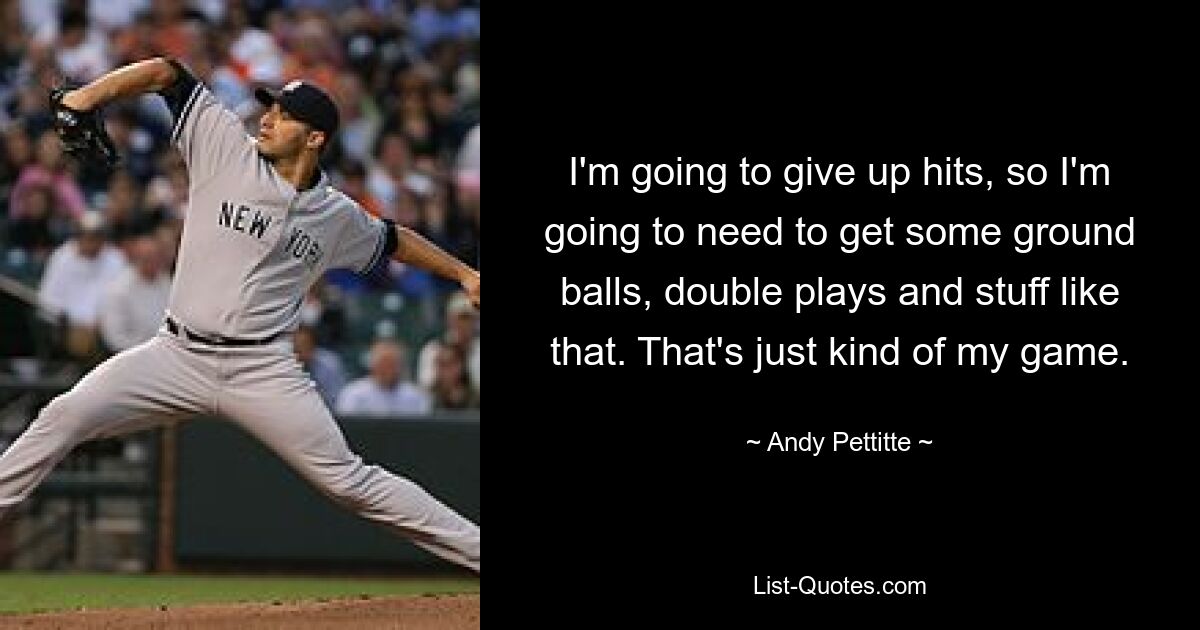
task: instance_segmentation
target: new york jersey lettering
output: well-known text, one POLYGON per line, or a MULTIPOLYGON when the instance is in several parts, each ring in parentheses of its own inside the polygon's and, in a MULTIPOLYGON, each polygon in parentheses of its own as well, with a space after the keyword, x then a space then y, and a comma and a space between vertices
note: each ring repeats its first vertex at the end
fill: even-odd
POLYGON ((285 246, 285 251, 295 258, 303 260, 306 266, 311 267, 315 265, 319 260, 323 251, 316 239, 300 228, 293 228, 285 246))
POLYGON ((249 234, 262 239, 273 218, 258 210, 253 210, 243 205, 236 205, 227 201, 221 203, 221 209, 218 216, 218 224, 223 227, 249 234))

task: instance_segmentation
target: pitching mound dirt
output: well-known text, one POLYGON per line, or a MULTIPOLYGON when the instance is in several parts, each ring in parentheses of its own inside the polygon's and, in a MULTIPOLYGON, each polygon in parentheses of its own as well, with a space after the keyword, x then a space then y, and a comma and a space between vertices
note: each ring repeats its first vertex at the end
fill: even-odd
POLYGON ((72 630, 109 629, 192 628, 241 630, 346 628, 424 630, 452 630, 480 627, 480 595, 441 595, 435 596, 341 600, 301 603, 210 605, 160 609, 118 609, 0 617, 0 628, 44 629, 67 628, 72 630))

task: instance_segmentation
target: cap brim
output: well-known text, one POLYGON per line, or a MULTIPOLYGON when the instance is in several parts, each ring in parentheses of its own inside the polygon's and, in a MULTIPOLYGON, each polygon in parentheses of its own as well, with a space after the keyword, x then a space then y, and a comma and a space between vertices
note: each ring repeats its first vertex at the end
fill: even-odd
POLYGON ((265 107, 269 107, 278 101, 278 95, 269 89, 260 87, 255 90, 254 95, 257 101, 265 107))

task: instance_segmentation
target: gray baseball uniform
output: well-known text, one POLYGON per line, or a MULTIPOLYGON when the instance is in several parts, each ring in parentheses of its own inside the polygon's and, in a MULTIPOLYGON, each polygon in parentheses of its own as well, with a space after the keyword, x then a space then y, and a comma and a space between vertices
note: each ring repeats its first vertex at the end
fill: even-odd
POLYGON ((261 441, 323 493, 362 516, 383 523, 434 554, 475 570, 480 570, 480 528, 435 499, 417 485, 376 466, 365 465, 350 449, 322 399, 294 356, 290 333, 296 328, 304 292, 329 267, 367 271, 396 248, 391 226, 369 215, 344 194, 332 188, 323 172, 315 185, 299 192, 261 156, 237 117, 221 105, 205 86, 180 67, 180 80, 162 93, 176 117, 171 140, 183 155, 190 177, 189 202, 167 321, 154 339, 109 359, 45 407, 28 429, 0 458, 0 518, 21 502, 72 448, 86 440, 119 435, 206 413, 227 418, 261 441))

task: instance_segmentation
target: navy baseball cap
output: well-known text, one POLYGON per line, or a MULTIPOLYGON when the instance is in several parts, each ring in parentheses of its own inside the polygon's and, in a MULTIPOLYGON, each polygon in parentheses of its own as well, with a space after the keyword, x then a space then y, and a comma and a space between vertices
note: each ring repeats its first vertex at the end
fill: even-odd
POLYGON ((297 80, 289 83, 280 90, 276 91, 265 88, 255 89, 255 98, 267 108, 278 102, 281 108, 298 120, 308 123, 317 130, 324 132, 331 138, 336 132, 339 124, 338 110, 334 102, 324 90, 309 83, 297 80))

